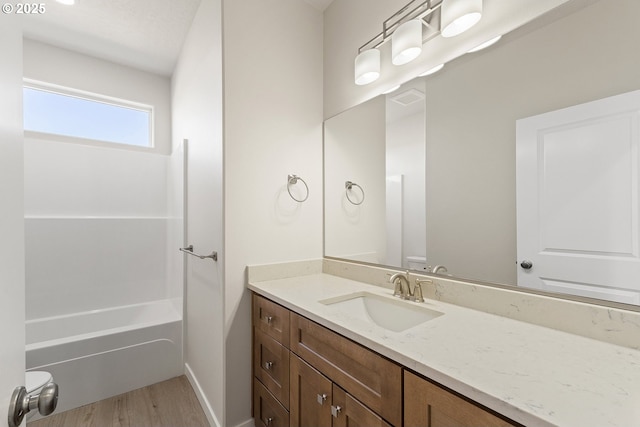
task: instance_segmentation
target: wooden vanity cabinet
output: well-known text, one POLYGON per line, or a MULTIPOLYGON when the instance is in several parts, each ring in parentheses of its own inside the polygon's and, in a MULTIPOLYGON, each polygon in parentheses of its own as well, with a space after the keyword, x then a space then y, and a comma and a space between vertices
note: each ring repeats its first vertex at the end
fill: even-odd
POLYGON ((511 427, 520 425, 506 420, 463 398, 437 385, 430 381, 405 370, 404 375, 404 423, 405 427, 511 427))

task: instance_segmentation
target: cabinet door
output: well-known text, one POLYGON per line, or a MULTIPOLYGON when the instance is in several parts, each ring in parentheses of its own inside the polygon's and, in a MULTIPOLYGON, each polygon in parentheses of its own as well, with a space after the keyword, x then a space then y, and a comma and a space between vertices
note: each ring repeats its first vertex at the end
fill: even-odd
POLYGON ((432 383, 405 370, 404 375, 404 413, 405 427, 505 427, 516 426, 519 424, 513 424, 458 396, 432 383))
POLYGON ((332 427, 392 427, 380 417, 335 384, 333 386, 333 412, 334 418, 332 427))
POLYGON ((290 423, 291 427, 332 427, 331 407, 332 397, 332 382, 299 358, 292 354, 290 358, 290 423))

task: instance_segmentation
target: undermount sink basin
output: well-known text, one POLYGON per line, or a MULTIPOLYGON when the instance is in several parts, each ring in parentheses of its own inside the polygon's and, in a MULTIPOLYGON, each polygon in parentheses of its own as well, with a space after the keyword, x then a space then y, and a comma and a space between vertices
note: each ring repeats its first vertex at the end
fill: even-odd
POLYGON ((398 299, 391 297, 387 297, 367 292, 358 292, 319 301, 320 303, 337 308, 351 316, 366 321, 371 322, 385 329, 396 332, 401 332, 408 329, 443 315, 443 313, 430 309, 419 304, 398 299))

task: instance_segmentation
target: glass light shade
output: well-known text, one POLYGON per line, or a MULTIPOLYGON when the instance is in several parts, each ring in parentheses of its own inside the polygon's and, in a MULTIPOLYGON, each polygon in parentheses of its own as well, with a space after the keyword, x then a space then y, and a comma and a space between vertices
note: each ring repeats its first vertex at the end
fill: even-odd
POLYGON ((444 63, 431 68, 424 72, 420 74, 419 73, 419 77, 427 76, 435 73, 439 71, 444 67, 444 63))
POLYGON ((489 47, 496 43, 500 40, 502 36, 500 35, 499 35, 475 47, 467 52, 467 53, 471 53, 476 52, 489 47))
POLYGON ((422 50, 423 35, 422 34, 422 21, 418 19, 413 19, 415 20, 408 21, 399 26, 392 35, 391 44, 392 42, 392 63, 395 65, 402 65, 407 63, 418 57, 422 50))
POLYGON ((365 85, 377 80, 380 75, 380 51, 377 49, 370 49, 360 53, 355 59, 355 83, 358 85, 365 85))
POLYGON ((441 35, 444 37, 453 37, 462 33, 468 30, 480 20, 482 15, 482 0, 443 0, 441 7, 441 35))

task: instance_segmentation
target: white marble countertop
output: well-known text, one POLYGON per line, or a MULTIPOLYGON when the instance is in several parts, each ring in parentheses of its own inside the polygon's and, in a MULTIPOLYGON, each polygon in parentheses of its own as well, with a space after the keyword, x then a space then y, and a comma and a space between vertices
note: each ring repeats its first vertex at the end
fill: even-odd
POLYGON ((391 296, 392 290, 326 274, 312 274, 292 278, 249 282, 250 289, 476 401, 526 426, 614 426, 627 427, 640 426, 640 351, 437 301, 429 300, 419 304, 445 314, 399 333, 392 332, 342 312, 334 306, 322 304, 320 300, 361 291, 391 296))

